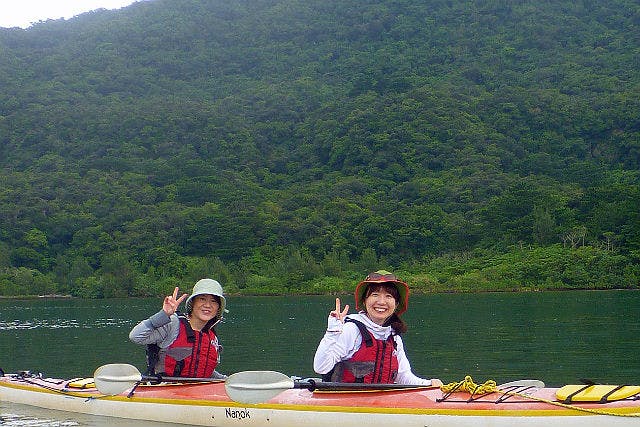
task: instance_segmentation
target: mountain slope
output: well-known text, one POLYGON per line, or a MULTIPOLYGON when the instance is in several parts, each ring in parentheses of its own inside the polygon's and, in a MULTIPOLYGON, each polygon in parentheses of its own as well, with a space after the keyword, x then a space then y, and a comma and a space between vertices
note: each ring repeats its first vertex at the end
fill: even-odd
MULTIPOLYGON (((640 167, 639 5, 631 1, 594 2, 410 1, 245 1, 151 0, 117 11, 96 11, 69 21, 48 21, 27 30, 0 30, 0 139, 2 243, 8 255, 0 263, 11 272, 22 267, 45 274, 44 283, 66 289, 109 287, 100 281, 113 275, 114 286, 133 294, 144 278, 169 279, 196 276, 204 259, 225 263, 231 280, 240 286, 251 274, 275 277, 304 269, 310 277, 291 276, 295 282, 332 274, 324 261, 336 254, 342 274, 380 263, 407 266, 444 253, 490 248, 501 251, 513 244, 605 247, 623 252, 635 266, 640 242, 638 174, 640 167)), ((637 269, 625 276, 605 280, 633 282, 637 269)))

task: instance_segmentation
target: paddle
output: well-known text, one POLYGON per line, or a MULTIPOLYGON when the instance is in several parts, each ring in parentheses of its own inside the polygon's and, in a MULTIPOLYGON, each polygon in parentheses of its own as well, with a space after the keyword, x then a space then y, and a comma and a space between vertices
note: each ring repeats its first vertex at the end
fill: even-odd
POLYGON ((165 382, 221 382, 221 379, 208 378, 178 377, 155 375, 142 375, 136 367, 128 364, 108 364, 97 368, 94 374, 94 382, 99 392, 105 395, 117 395, 135 386, 141 382, 150 382, 154 383, 165 382))
POLYGON ((510 388, 544 388, 545 384, 543 381, 530 379, 523 379, 514 381, 498 385, 498 389, 504 390, 510 388))
POLYGON ((395 390, 429 388, 434 388, 434 386, 416 385, 392 384, 346 383, 316 381, 312 379, 304 381, 295 381, 286 375, 275 371, 244 371, 230 375, 225 382, 225 388, 229 397, 236 402, 251 404, 264 402, 289 389, 300 389, 330 391, 361 391, 384 390, 395 390))
MULTIPOLYGON (((245 371, 233 374, 226 379, 225 388, 228 396, 233 400, 240 403, 251 404, 261 403, 267 401, 286 390, 293 389, 301 389, 331 391, 359 391, 416 389, 427 388, 436 388, 436 386, 393 384, 338 383, 334 382, 321 382, 313 380, 301 381, 295 381, 286 375, 275 371, 245 371)), ((510 388, 544 388, 544 383, 538 380, 519 380, 497 386, 501 389, 510 388)))

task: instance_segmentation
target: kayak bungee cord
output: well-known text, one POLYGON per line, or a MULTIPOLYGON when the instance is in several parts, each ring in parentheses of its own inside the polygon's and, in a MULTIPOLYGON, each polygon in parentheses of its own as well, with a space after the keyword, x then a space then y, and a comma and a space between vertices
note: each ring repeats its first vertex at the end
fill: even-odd
POLYGON ((436 400, 439 401, 445 401, 453 392, 468 392, 471 396, 468 401, 470 402, 474 400, 473 397, 494 393, 501 393, 507 396, 517 396, 528 399, 557 406, 568 409, 599 415, 603 415, 623 417, 640 417, 640 412, 626 414, 610 412, 605 410, 592 409, 577 406, 557 401, 536 397, 523 392, 507 391, 500 389, 494 380, 488 380, 479 385, 474 382, 471 376, 467 375, 464 380, 441 385, 441 390, 444 394, 442 398, 436 400))

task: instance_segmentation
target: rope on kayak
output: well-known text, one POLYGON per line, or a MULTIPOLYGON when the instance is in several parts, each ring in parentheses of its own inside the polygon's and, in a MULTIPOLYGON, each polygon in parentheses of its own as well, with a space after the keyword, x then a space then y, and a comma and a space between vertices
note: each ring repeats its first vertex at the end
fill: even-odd
POLYGON ((467 375, 463 381, 444 384, 440 387, 442 391, 448 395, 454 392, 467 392, 472 395, 483 395, 499 391, 496 382, 493 380, 488 380, 479 385, 474 382, 471 376, 467 375))
POLYGON ((466 392, 470 394, 472 401, 473 396, 483 395, 493 393, 502 393, 505 395, 516 396, 541 402, 564 408, 598 415, 605 415, 621 417, 640 417, 640 412, 624 414, 595 409, 581 407, 557 401, 550 400, 533 396, 519 392, 500 390, 494 380, 488 380, 481 384, 477 384, 473 381, 472 377, 467 375, 462 381, 443 384, 440 388, 444 395, 439 401, 446 400, 453 392, 466 392))

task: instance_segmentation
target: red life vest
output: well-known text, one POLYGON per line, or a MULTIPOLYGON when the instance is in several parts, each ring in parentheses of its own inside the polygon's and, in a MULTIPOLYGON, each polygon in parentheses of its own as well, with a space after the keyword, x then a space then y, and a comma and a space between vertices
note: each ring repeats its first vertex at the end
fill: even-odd
POLYGON ((211 377, 219 361, 219 345, 217 337, 213 329, 203 329, 203 331, 194 331, 186 318, 181 316, 180 318, 180 329, 177 338, 166 350, 164 360, 164 372, 172 376, 191 377, 211 377))
POLYGON ((355 323, 360 331, 362 338, 362 343, 360 347, 350 359, 337 363, 333 370, 332 377, 332 381, 346 382, 351 383, 355 382, 374 383, 394 383, 397 377, 399 365, 396 353, 396 343, 393 337, 393 333, 385 340, 376 339, 373 335, 362 322, 347 317, 346 321, 355 323))

